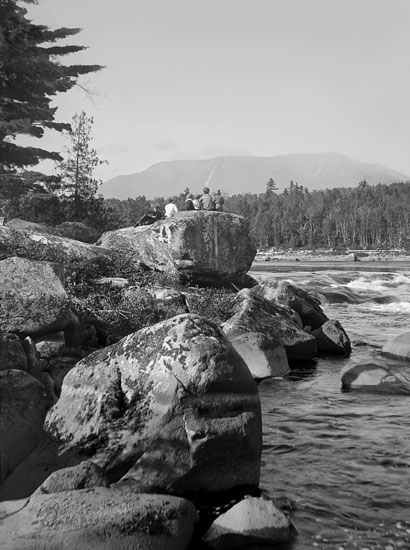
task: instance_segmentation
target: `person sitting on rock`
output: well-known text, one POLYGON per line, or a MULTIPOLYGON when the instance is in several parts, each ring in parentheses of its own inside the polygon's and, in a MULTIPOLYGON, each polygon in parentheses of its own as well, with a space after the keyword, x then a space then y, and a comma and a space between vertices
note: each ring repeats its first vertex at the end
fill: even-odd
POLYGON ((193 202, 195 210, 199 210, 200 208, 200 204, 199 200, 201 196, 201 195, 197 194, 193 200, 193 202))
POLYGON ((161 219, 162 219, 162 214, 161 209, 159 206, 155 206, 151 205, 150 210, 141 216, 138 220, 134 227, 142 226, 146 225, 150 225, 161 219))
POLYGON ((169 198, 167 203, 165 206, 165 218, 167 219, 171 218, 174 214, 178 212, 178 208, 177 207, 174 203, 172 199, 173 198, 169 198))
POLYGON ((213 197, 215 204, 215 210, 218 211, 224 211, 224 198, 221 194, 220 190, 218 189, 216 193, 215 193, 213 197))
POLYGON ((192 194, 188 193, 186 196, 185 204, 184 205, 184 210, 188 211, 193 210, 195 210, 195 206, 193 201, 193 197, 194 198, 192 194))
POLYGON ((205 187, 203 191, 203 195, 200 197, 199 201, 200 205, 200 209, 203 210, 211 211, 215 210, 215 204, 212 196, 210 193, 209 187, 205 187))

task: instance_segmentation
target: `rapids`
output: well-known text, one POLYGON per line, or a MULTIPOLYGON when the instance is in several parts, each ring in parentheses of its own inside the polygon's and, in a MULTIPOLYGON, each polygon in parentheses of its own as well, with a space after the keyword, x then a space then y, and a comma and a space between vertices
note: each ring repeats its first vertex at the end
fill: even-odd
MULTIPOLYGON (((261 481, 261 489, 278 499, 281 508, 289 514, 299 533, 297 540, 289 547, 293 550, 328 549, 394 550, 400 548, 410 550, 410 396, 371 394, 341 391, 340 372, 345 365, 371 362, 391 364, 395 361, 381 355, 380 350, 384 343, 400 333, 409 331, 410 295, 410 264, 397 266, 393 263, 369 267, 365 265, 347 267, 334 265, 315 270, 315 265, 279 266, 256 266, 251 274, 257 279, 285 279, 319 297, 325 312, 330 319, 339 319, 353 343, 353 352, 349 358, 320 357, 316 364, 294 370, 285 378, 265 381, 259 386, 263 415, 264 442, 261 481)), ((402 364, 402 368, 410 368, 410 364, 402 364)))

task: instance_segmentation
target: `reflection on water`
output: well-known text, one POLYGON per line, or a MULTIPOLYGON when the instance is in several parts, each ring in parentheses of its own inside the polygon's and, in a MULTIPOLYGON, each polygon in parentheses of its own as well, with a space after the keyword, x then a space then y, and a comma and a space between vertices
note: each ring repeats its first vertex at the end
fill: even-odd
POLYGON ((351 358, 320 358, 317 364, 291 372, 287 378, 264 381, 259 387, 263 412, 264 440, 261 488, 274 496, 291 517, 299 532, 299 537, 292 547, 295 550, 324 549, 410 549, 410 396, 367 394, 341 391, 340 371, 346 364, 388 360, 380 354, 380 346, 392 337, 409 329, 407 305, 410 301, 410 271, 402 277, 394 276, 384 280, 379 273, 363 274, 351 272, 345 279, 345 273, 306 273, 290 274, 294 283, 300 286, 301 279, 313 291, 320 291, 325 285, 349 285, 354 292, 368 292, 371 285, 376 292, 375 301, 323 305, 325 312, 331 318, 340 320, 350 336, 368 344, 354 346, 351 358), (400 302, 390 302, 398 305, 395 309, 388 309, 389 303, 376 308, 377 297, 391 295, 395 301, 395 291, 400 286, 400 302))

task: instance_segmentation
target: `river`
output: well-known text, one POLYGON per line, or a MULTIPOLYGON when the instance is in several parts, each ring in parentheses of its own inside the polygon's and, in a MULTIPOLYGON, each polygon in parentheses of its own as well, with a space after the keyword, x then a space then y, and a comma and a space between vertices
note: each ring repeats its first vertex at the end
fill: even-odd
MULTIPOLYGON (((410 330, 410 263, 323 264, 298 262, 292 265, 281 264, 263 265, 254 264, 251 274, 258 279, 285 279, 321 298, 323 308, 329 319, 339 319, 353 343, 353 352, 349 358, 320 357, 315 365, 293 370, 287 377, 263 381, 259 387, 262 405, 264 440, 261 479, 262 490, 278 499, 280 506, 289 514, 300 535, 291 546, 292 550, 329 549, 382 549, 387 550, 410 549, 410 396, 371 394, 341 391, 340 372, 346 364, 395 361, 381 356, 381 346, 396 335, 410 330)), ((410 368, 410 364, 403 364, 403 368, 410 368)))

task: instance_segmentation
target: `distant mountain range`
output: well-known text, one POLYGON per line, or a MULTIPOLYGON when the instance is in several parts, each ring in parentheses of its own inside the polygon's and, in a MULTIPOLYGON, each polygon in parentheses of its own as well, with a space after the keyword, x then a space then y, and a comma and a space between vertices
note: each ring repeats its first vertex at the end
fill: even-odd
POLYGON ((206 183, 212 191, 219 189, 227 194, 260 193, 265 191, 267 181, 271 178, 275 179, 279 192, 288 186, 291 180, 312 190, 340 187, 354 187, 364 178, 369 184, 388 183, 410 180, 409 176, 379 164, 364 163, 336 152, 311 154, 292 154, 267 157, 245 156, 232 156, 201 160, 181 160, 160 162, 141 172, 128 175, 121 175, 104 182, 98 190, 106 198, 126 199, 144 195, 149 199, 174 195, 184 191, 187 187, 194 193, 200 193, 206 183))

